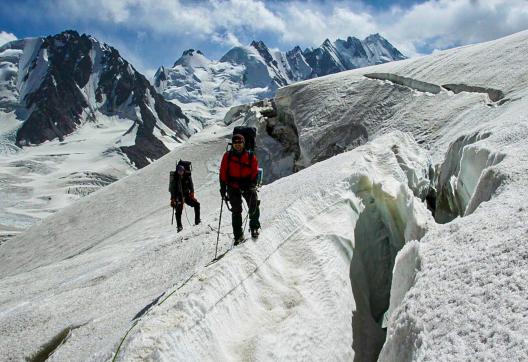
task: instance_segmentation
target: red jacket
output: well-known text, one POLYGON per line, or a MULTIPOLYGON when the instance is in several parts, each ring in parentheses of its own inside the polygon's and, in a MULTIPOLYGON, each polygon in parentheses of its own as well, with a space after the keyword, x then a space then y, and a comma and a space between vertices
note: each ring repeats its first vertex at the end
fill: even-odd
POLYGON ((258 171, 258 163, 257 159, 253 153, 249 153, 245 150, 239 155, 231 151, 226 152, 223 156, 220 169, 220 182, 225 184, 233 188, 247 188, 257 183, 256 182, 258 171))

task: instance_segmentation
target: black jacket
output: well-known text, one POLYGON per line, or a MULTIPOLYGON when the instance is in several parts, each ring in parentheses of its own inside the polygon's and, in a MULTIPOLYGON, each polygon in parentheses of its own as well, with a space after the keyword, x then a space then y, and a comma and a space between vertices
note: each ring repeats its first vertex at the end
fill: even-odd
POLYGON ((192 178, 190 174, 185 174, 182 176, 175 172, 174 178, 170 188, 171 198, 182 200, 191 193, 194 193, 194 188, 192 178))

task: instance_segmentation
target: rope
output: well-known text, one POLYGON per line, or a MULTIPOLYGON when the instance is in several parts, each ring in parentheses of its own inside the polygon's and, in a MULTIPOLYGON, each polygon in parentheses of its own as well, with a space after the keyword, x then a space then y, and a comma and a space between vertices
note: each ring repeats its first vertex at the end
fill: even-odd
MULTIPOLYGON (((115 362, 120 350, 123 343, 130 332, 139 322, 143 317, 145 315, 148 314, 148 310, 143 316, 136 320, 132 325, 127 331, 121 340, 116 351, 112 360, 112 362, 115 362)), ((188 278, 177 288, 165 297, 162 301, 157 304, 158 306, 162 304, 171 296, 177 291, 187 284, 190 280, 196 273, 195 271, 189 278, 188 278)))
MULTIPOLYGON (((300 227, 300 226, 290 234, 271 254, 267 256, 259 266, 257 266, 255 270, 246 276, 242 281, 229 291, 216 302, 207 312, 211 310, 243 283, 250 277, 283 245, 300 227)), ((127 337, 131 331, 148 312, 148 310, 144 315, 135 321, 127 331, 121 340, 113 357, 111 362, 115 362, 117 357, 124 342, 127 337)), ((158 303, 157 306, 161 305, 170 297, 180 289, 187 284, 196 273, 193 273, 189 278, 182 283, 179 287, 174 290, 158 303)), ((247 210, 243 202, 244 211, 247 211, 245 219, 244 224, 244 231, 249 217, 249 204, 247 210)), ((216 230, 209 224, 208 225, 213 231, 217 231, 220 233, 220 228, 216 230)), ((186 210, 185 211, 186 218, 190 226, 190 224, 186 210)), ((194 324, 196 325, 201 321, 198 321, 194 324)), ((221 233, 224 235, 227 233, 221 233)), ((226 206, 228 205, 226 201, 226 206)), ((325 208, 323 211, 327 209, 325 208)))
POLYGON ((185 215, 188 222, 189 226, 192 226, 188 218, 187 211, 186 212, 187 208, 183 207, 185 206, 183 204, 182 207, 185 211, 185 215))

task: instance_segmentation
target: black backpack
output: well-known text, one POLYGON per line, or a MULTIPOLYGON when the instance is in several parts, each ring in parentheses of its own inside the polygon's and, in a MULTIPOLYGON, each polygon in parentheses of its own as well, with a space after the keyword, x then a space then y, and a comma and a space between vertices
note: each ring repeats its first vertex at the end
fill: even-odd
POLYGON ((190 161, 185 161, 180 159, 176 165, 176 167, 181 166, 183 166, 186 174, 191 174, 192 170, 192 162, 190 161))
POLYGON ((256 142, 256 127, 236 126, 233 131, 233 135, 238 134, 240 134, 244 136, 245 142, 245 149, 248 151, 255 152, 256 142))
MULTIPOLYGON (((187 174, 191 177, 192 169, 192 162, 190 161, 185 161, 180 159, 176 164, 176 168, 179 166, 183 166, 185 170, 185 174, 187 174)), ((172 189, 172 185, 174 181, 176 171, 174 170, 175 171, 170 171, 169 187, 169 191, 170 193, 172 189)))

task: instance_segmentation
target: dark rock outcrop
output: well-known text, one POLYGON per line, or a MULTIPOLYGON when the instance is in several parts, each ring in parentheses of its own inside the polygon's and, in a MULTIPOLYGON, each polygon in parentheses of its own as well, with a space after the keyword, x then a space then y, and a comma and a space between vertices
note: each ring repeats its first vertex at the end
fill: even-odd
POLYGON ((17 106, 26 116, 16 135, 16 146, 37 145, 46 141, 56 139, 62 140, 86 122, 96 121, 96 111, 108 116, 117 116, 133 120, 137 129, 135 145, 120 148, 137 167, 142 167, 169 152, 163 142, 154 135, 155 128, 159 130, 158 134, 167 135, 163 130, 166 126, 173 132, 172 137, 179 140, 187 138, 191 134, 186 117, 178 106, 163 99, 143 75, 136 71, 132 65, 122 58, 117 50, 85 34, 80 35, 74 31, 66 31, 59 34, 43 38, 41 44, 33 50, 33 54, 24 54, 24 57, 31 57, 29 65, 20 71, 25 71, 18 88, 27 90, 20 93, 17 106))

